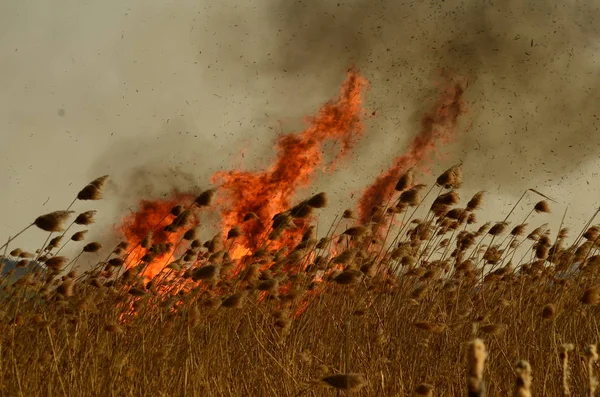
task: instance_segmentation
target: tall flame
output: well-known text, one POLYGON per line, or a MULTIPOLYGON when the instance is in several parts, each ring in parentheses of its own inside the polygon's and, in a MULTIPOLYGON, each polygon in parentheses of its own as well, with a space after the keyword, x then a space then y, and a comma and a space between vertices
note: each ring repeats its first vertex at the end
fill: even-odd
POLYGON ((380 175, 376 179, 364 192, 359 201, 358 209, 361 222, 366 223, 371 219, 373 211, 392 195, 396 183, 402 172, 422 161, 436 148, 436 144, 439 140, 446 142, 450 140, 455 133, 459 116, 465 112, 466 108, 462 97, 466 87, 463 82, 456 78, 448 78, 442 86, 441 95, 431 109, 421 118, 421 128, 418 134, 412 139, 407 150, 401 155, 394 159, 391 167, 380 175))
POLYGON ((277 159, 268 170, 260 172, 249 172, 239 171, 219 172, 214 175, 212 181, 220 187, 219 203, 221 210, 222 222, 225 234, 233 226, 241 225, 244 234, 238 242, 249 251, 258 248, 260 238, 270 226, 273 216, 290 208, 291 199, 299 187, 307 186, 316 168, 323 163, 322 145, 328 140, 335 140, 341 143, 340 151, 331 165, 346 155, 352 148, 363 131, 361 120, 362 92, 368 82, 354 70, 349 70, 338 99, 323 106, 316 116, 308 119, 309 127, 300 133, 283 135, 276 140, 277 159), (244 223, 244 216, 253 212, 258 218, 244 223))
MULTIPOLYGON (((137 211, 126 216, 121 221, 120 230, 131 246, 131 250, 128 255, 126 263, 128 267, 136 265, 149 251, 141 246, 140 242, 150 235, 153 244, 162 245, 166 248, 154 256, 144 271, 144 275, 148 278, 154 277, 168 264, 167 262, 174 253, 176 246, 179 242, 184 231, 181 227, 179 231, 169 232, 163 230, 177 218, 171 213, 171 209, 182 202, 191 201, 192 196, 186 194, 176 193, 174 197, 162 200, 141 200, 137 211)), ((197 219, 192 216, 189 223, 197 223, 197 219)))
MULTIPOLYGON (((212 182, 218 186, 216 201, 220 212, 223 238, 235 225, 244 231, 227 249, 230 257, 236 259, 256 251, 266 238, 275 215, 290 209, 292 200, 298 188, 308 186, 316 169, 323 166, 330 170, 349 153, 363 133, 363 126, 361 121, 363 94, 368 82, 354 70, 349 70, 337 99, 324 105, 316 115, 307 119, 308 127, 300 132, 280 136, 275 143, 276 157, 272 165, 266 170, 257 172, 239 171, 219 172, 213 175, 212 182), (324 164, 323 145, 329 141, 340 142, 339 152, 330 163, 324 164), (256 215, 247 219, 249 213, 256 215)), ((191 204, 195 198, 190 194, 176 192, 168 199, 151 201, 142 200, 138 211, 127 216, 121 222, 120 230, 132 247, 126 262, 127 268, 142 262, 146 264, 144 276, 148 279, 160 273, 173 257, 177 258, 175 250, 179 246, 186 228, 197 225, 198 221, 192 212, 187 226, 179 225, 174 230, 166 231, 177 217, 170 212, 176 204, 191 204), (153 235, 153 250, 142 248, 139 244, 151 231, 153 235)), ((454 134, 459 116, 466 111, 462 96, 465 88, 460 80, 448 79, 436 104, 423 117, 419 134, 412 140, 406 153, 396 158, 390 169, 378 177, 374 183, 366 189, 359 203, 359 216, 364 223, 370 219, 372 208, 378 206, 392 194, 397 179, 402 171, 424 159, 434 149, 438 140, 447 140, 454 134)), ((301 236, 307 223, 297 221, 298 228, 289 232, 279 240, 270 242, 269 248, 292 247, 301 236)))

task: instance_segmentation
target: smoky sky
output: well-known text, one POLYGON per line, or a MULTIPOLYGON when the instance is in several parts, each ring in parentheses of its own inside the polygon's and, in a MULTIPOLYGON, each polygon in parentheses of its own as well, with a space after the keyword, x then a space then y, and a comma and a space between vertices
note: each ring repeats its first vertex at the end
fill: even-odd
MULTIPOLYGON (((456 153, 465 163, 466 171, 495 177, 480 180, 492 184, 526 185, 549 176, 556 179, 597 157, 600 152, 597 105, 600 85, 597 63, 599 5, 593 2, 507 1, 468 1, 403 2, 390 0, 342 2, 306 1, 279 1, 269 14, 269 23, 278 40, 278 51, 271 68, 305 76, 338 73, 352 63, 361 68, 372 82, 374 100, 386 108, 380 117, 393 116, 395 106, 409 103, 414 113, 410 120, 404 120, 402 136, 416 132, 415 124, 432 94, 432 82, 438 71, 446 70, 469 79, 467 102, 470 109, 465 126, 457 135, 456 153)), ((396 148, 399 155, 402 150, 401 142, 396 148)))
MULTIPOLYGON (((173 190, 198 192, 210 186, 213 172, 233 169, 264 170, 275 160, 274 141, 279 134, 302 131, 305 116, 313 115, 323 103, 336 97, 348 68, 355 65, 370 82, 365 101, 364 137, 331 175, 317 169, 314 183, 296 193, 295 201, 325 190, 330 196, 330 213, 354 207, 365 187, 390 166, 394 157, 402 154, 421 127, 421 119, 437 101, 442 75, 458 75, 468 82, 464 100, 469 111, 461 117, 453 142, 440 144, 437 152, 427 164, 434 174, 462 160, 465 178, 464 197, 483 189, 490 191, 488 215, 495 217, 503 205, 513 203, 527 187, 542 191, 564 203, 572 202, 573 215, 582 220, 597 202, 600 137, 598 133, 598 70, 600 5, 591 1, 474 1, 310 0, 151 2, 143 0, 108 0, 103 2, 8 0, 0 16, 0 119, 1 123, 0 176, 4 183, 0 227, 8 236, 42 213, 66 208, 79 189, 98 176, 110 174, 110 184, 103 201, 75 203, 75 211, 98 209, 97 234, 135 208, 140 198, 161 198, 173 190)), ((337 153, 335 141, 326 143, 327 156, 337 153)))
MULTIPOLYGON (((202 21, 181 17, 187 13, 182 9, 169 18, 169 24, 179 23, 194 38, 212 41, 212 47, 182 46, 180 50, 201 66, 209 79, 240 93, 237 100, 249 112, 245 115, 227 115, 231 119, 212 131, 202 131, 202 127, 182 121, 159 125, 144 139, 144 156, 128 154, 132 145, 118 141, 108 152, 100 154, 93 165, 91 175, 102 174, 108 166, 124 165, 115 185, 121 196, 133 197, 164 192, 175 187, 185 190, 207 185, 214 170, 235 167, 231 157, 246 146, 247 141, 254 141, 244 164, 263 169, 273 155, 272 142, 277 133, 298 130, 302 117, 315 111, 321 103, 335 96, 347 68, 355 65, 370 82, 366 105, 378 115, 367 121, 367 136, 356 150, 353 172, 360 180, 352 186, 363 186, 389 165, 394 156, 401 155, 408 141, 418 131, 420 119, 435 99, 442 72, 458 75, 469 81, 465 99, 469 110, 457 131, 455 142, 444 150, 450 162, 464 161, 464 171, 481 188, 509 186, 512 194, 544 182, 556 183, 597 158, 600 151, 597 107, 600 84, 597 70, 599 29, 594 23, 600 16, 600 8, 591 2, 507 1, 441 1, 407 2, 388 0, 331 1, 327 0, 279 0, 243 6, 229 1, 217 9, 209 7, 196 10, 202 21), (272 127, 280 119, 286 126, 278 131, 272 127)), ((169 32, 144 30, 147 43, 157 38, 169 44, 169 32)), ((123 63, 121 73, 124 79, 132 79, 140 71, 123 63)), ((232 99, 223 100, 222 107, 227 108, 232 99)), ((137 50, 132 43, 130 50, 134 57, 137 50)), ((168 46, 177 49, 180 44, 173 42, 168 46)))

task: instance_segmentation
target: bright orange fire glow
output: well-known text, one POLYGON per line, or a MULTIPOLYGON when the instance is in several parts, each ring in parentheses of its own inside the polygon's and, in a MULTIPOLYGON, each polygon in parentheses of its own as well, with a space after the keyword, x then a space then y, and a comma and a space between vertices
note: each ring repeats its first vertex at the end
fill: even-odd
POLYGON ((238 260, 249 254, 250 254, 250 250, 244 246, 240 245, 234 245, 231 250, 230 253, 231 258, 235 260, 238 260))
POLYGON ((401 155, 394 159, 391 167, 377 178, 364 192, 359 202, 358 208, 360 219, 363 224, 369 222, 373 214, 373 210, 386 201, 393 193, 396 183, 403 172, 427 158, 430 153, 435 150, 438 141, 448 142, 454 136, 459 116, 465 112, 466 108, 462 97, 465 90, 464 82, 455 78, 448 78, 443 84, 440 97, 431 109, 421 118, 421 128, 419 132, 410 143, 408 149, 401 155))
MULTIPOLYGON (((354 70, 350 70, 340 90, 339 97, 323 106, 316 115, 307 119, 307 128, 301 132, 282 135, 275 142, 275 159, 267 170, 255 172, 236 170, 216 173, 212 178, 212 183, 217 186, 216 205, 221 217, 222 236, 224 241, 232 227, 240 227, 242 234, 225 242, 223 250, 237 263, 235 275, 245 266, 244 258, 268 244, 268 249, 293 248, 299 241, 309 223, 308 219, 294 219, 296 228, 287 231, 275 241, 269 241, 268 237, 274 216, 290 209, 298 189, 309 185, 316 171, 322 169, 332 170, 339 161, 348 155, 363 133, 363 94, 368 82, 354 70), (326 142, 337 142, 340 150, 331 162, 325 163, 323 151, 326 142)), ((181 254, 178 247, 187 248, 188 244, 180 244, 185 231, 199 223, 192 205, 195 195, 175 192, 170 198, 162 200, 141 200, 138 211, 125 217, 119 228, 131 247, 125 265, 129 268, 142 262, 146 264, 143 277, 148 280, 156 276, 172 261, 176 260, 181 254), (170 212, 176 204, 190 209, 190 218, 174 231, 164 231, 177 217, 170 212), (149 233, 153 233, 152 244, 162 246, 157 252, 138 245, 149 233)), ((392 167, 367 188, 359 202, 359 218, 364 224, 370 219, 372 208, 381 204, 390 197, 400 173, 423 160, 434 150, 438 141, 451 139, 455 132, 459 116, 466 111, 462 97, 465 87, 460 80, 450 79, 444 84, 441 96, 429 112, 423 117, 419 133, 411 142, 407 151, 393 161, 392 167)), ((209 256, 195 251, 194 256, 180 272, 187 272, 209 256)), ((320 272, 312 281, 319 287, 309 294, 318 294, 324 287, 325 272, 320 272)), ((308 300, 300 305, 297 314, 303 312, 308 304, 308 300)), ((343 270, 343 265, 335 265, 328 270, 343 270)), ((268 268, 270 264, 261 262, 261 270, 268 268)), ((303 263, 307 265, 315 259, 308 257, 303 263)), ((335 241, 331 253, 336 254, 335 241)), ((280 288, 284 291, 286 287, 282 284, 280 288)))
MULTIPOLYGON (((120 229, 130 246, 130 253, 127 257, 126 266, 130 267, 139 263, 145 255, 149 253, 148 250, 140 246, 140 242, 152 232, 152 244, 170 244, 171 248, 166 247, 165 251, 154 256, 144 271, 144 275, 148 278, 156 276, 168 263, 174 252, 176 246, 179 242, 185 230, 182 226, 177 232, 168 232, 163 229, 174 221, 176 217, 170 213, 171 209, 177 205, 187 202, 189 203, 194 198, 189 195, 185 194, 176 194, 175 197, 163 200, 144 200, 140 201, 139 208, 137 212, 128 215, 122 219, 120 229)), ((193 215, 190 219, 190 223, 197 223, 196 219, 193 215)))
MULTIPOLYGON (((266 239, 265 234, 271 225, 273 216, 290 208, 291 201, 297 189, 308 185, 316 168, 323 164, 322 145, 329 140, 338 141, 341 145, 338 155, 330 166, 349 152, 363 131, 361 122, 362 100, 362 93, 368 82, 354 70, 350 70, 337 100, 324 105, 316 116, 308 119, 309 127, 300 133, 280 136, 276 143, 277 158, 268 170, 260 172, 248 172, 240 171, 220 172, 214 175, 212 182, 220 186, 219 202, 224 234, 233 226, 240 226, 245 234, 236 241, 239 245, 233 256, 241 255, 249 250, 254 252, 266 239), (244 217, 250 213, 256 214, 257 218, 244 222, 244 217)), ((300 224, 295 232, 286 234, 282 239, 270 244, 271 249, 290 246, 302 235, 304 225, 300 224)))

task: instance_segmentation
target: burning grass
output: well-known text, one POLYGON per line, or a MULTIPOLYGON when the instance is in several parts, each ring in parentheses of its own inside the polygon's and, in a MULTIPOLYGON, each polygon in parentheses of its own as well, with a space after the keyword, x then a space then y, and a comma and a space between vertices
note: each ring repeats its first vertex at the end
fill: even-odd
MULTIPOLYGON (((323 194, 308 198, 274 217, 259 248, 243 258, 233 259, 229 241, 241 237, 241 229, 203 242, 194 238, 198 212, 212 204, 207 191, 197 198, 182 197, 182 203, 169 202, 162 219, 155 219, 156 230, 139 241, 119 244, 95 266, 79 276, 73 269, 75 260, 55 255, 63 246, 56 237, 35 254, 3 246, 7 258, 47 263, 45 272, 37 268, 11 285, 5 276, 2 285, 0 389, 3 395, 333 395, 339 390, 356 395, 484 395, 528 395, 592 394, 595 388, 598 299, 599 234, 592 218, 569 244, 564 230, 554 241, 546 226, 509 228, 510 216, 493 225, 477 225, 472 219, 483 199, 479 193, 461 208, 457 189, 461 176, 455 167, 438 178, 439 194, 407 199, 405 193, 415 188, 402 175, 403 187, 375 219, 365 224, 341 217, 324 237, 316 238, 304 213, 318 211, 327 201, 323 194), (306 228, 298 243, 289 247, 270 247, 270 242, 296 232, 298 218, 306 228), (167 251, 164 230, 169 226, 184 232, 167 251), (156 259, 169 263, 157 274, 145 272, 156 259), (410 217, 416 207, 429 208, 423 220, 410 217), (524 261, 515 261, 515 253, 528 244, 524 261)), ((42 216, 36 227, 66 233, 71 215, 60 212, 42 216)), ((80 255, 90 255, 99 249, 98 244, 70 239, 63 244, 81 244, 80 255)), ((531 209, 541 217, 551 210, 548 203, 536 202, 531 209)))
POLYGON ((554 235, 543 221, 552 210, 551 199, 534 190, 527 190, 511 211, 492 224, 478 225, 476 214, 486 202, 482 191, 467 199, 459 197, 462 177, 460 164, 443 172, 432 186, 417 184, 414 167, 434 147, 437 138, 450 136, 463 109, 461 86, 454 83, 424 120, 423 129, 407 152, 367 190, 359 204, 357 218, 352 210, 343 211, 324 234, 317 235, 318 214, 332 198, 322 193, 296 200, 296 189, 310 182, 310 176, 320 163, 321 143, 330 138, 343 142, 339 156, 345 156, 360 135, 360 92, 365 82, 351 70, 338 100, 326 105, 305 131, 283 137, 277 142, 278 156, 271 169, 257 173, 230 172, 214 176, 220 185, 196 196, 179 193, 167 199, 141 202, 138 211, 122 220, 123 241, 110 248, 88 239, 84 229, 68 235, 73 225, 93 227, 95 211, 72 212, 72 206, 100 199, 107 177, 98 178, 82 189, 66 210, 41 215, 1 247, 4 261, 29 270, 14 283, 9 272, 0 281, 0 395, 50 395, 79 396, 114 395, 144 395, 159 396, 204 395, 227 396, 375 395, 469 396, 594 395, 597 384, 596 368, 600 290, 600 227, 593 226, 599 209, 579 231, 571 234, 561 225, 554 235), (29 252, 15 246, 18 236, 34 226, 49 233, 39 250, 29 252), (223 217, 222 230, 204 241, 199 238, 204 211, 218 211, 223 217), (531 199, 531 210, 524 219, 515 219, 514 208, 531 199), (77 265, 80 257, 95 258, 97 264, 81 273, 77 265), (62 251, 67 245, 74 254, 70 258, 62 251))

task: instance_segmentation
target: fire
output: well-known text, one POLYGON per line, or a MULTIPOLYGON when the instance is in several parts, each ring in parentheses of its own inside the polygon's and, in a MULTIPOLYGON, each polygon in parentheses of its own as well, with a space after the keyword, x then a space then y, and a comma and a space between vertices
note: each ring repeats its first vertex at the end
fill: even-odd
MULTIPOLYGON (((277 156, 273 164, 268 170, 261 172, 232 171, 216 173, 211 180, 219 186, 218 205, 220 209, 223 234, 224 239, 233 226, 240 226, 244 233, 227 247, 231 259, 239 259, 253 252, 265 241, 274 216, 288 209, 298 188, 308 185, 316 169, 324 164, 322 149, 326 141, 340 142, 338 156, 326 167, 333 168, 338 161, 347 155, 363 132, 361 120, 363 93, 368 81, 351 68, 341 88, 339 98, 323 106, 315 116, 307 119, 308 128, 298 133, 279 136, 275 145, 277 156), (248 213, 256 214, 254 218, 243 222, 248 213)), ((150 201, 146 200, 140 201, 140 209, 122 220, 120 231, 134 248, 125 264, 129 267, 136 265, 149 251, 138 244, 152 231, 154 244, 167 245, 165 252, 154 256, 144 271, 144 276, 148 279, 158 274, 168 263, 181 239, 184 230, 168 233, 162 230, 176 218, 170 214, 171 207, 194 199, 191 195, 178 193, 171 199, 150 201)), ((271 244, 270 248, 278 248, 292 245, 302 234, 305 226, 302 221, 296 221, 297 228, 271 244)))
MULTIPOLYGON (((139 244, 150 235, 154 245, 163 247, 148 263, 144 273, 147 278, 151 278, 157 275, 168 263, 181 239, 187 225, 182 225, 176 230, 171 232, 164 230, 178 218, 171 213, 172 209, 184 202, 191 202, 192 196, 185 194, 176 194, 175 197, 163 200, 141 200, 138 211, 123 218, 119 229, 129 244, 131 248, 126 261, 126 266, 130 267, 139 263, 150 251, 139 244)), ((198 220, 192 215, 187 223, 196 224, 198 220)))
POLYGON ((363 224, 369 222, 374 208, 379 206, 392 195, 396 183, 402 172, 422 161, 435 149, 438 141, 447 142, 454 136, 459 116, 465 112, 466 108, 462 97, 465 90, 465 84, 459 79, 446 77, 446 81, 443 83, 440 97, 431 109, 421 118, 421 128, 418 134, 413 139, 404 153, 394 159, 391 167, 377 178, 364 192, 359 202, 358 207, 360 219, 363 224))
POLYGON ((244 246, 240 245, 234 245, 231 250, 230 255, 232 259, 237 260, 238 260, 249 254, 250 254, 250 250, 244 246))
MULTIPOLYGON (((324 105, 316 116, 308 119, 309 127, 300 133, 279 136, 275 146, 277 154, 276 160, 268 170, 261 172, 247 172, 241 171, 219 172, 213 176, 213 183, 220 185, 220 194, 219 202, 224 234, 232 227, 240 225, 245 233, 239 240, 240 247, 236 248, 236 255, 249 250, 256 250, 265 239, 265 235, 275 215, 289 209, 291 201, 298 188, 308 185, 316 168, 323 164, 322 146, 328 139, 340 142, 341 146, 338 154, 333 162, 327 166, 332 167, 336 161, 347 155, 363 132, 361 121, 362 101, 362 93, 368 82, 354 70, 350 70, 343 85, 338 99, 324 105), (256 214, 256 218, 243 222, 248 213, 256 214)), ((270 247, 277 248, 291 244, 303 233, 303 224, 297 230, 270 247)))
MULTIPOLYGON (((268 238, 277 215, 289 210, 298 189, 309 185, 316 171, 321 169, 332 170, 339 161, 347 156, 363 134, 363 94, 368 82, 354 70, 350 70, 341 88, 338 98, 324 105, 315 116, 308 118, 306 130, 280 136, 275 143, 275 159, 267 170, 256 172, 235 170, 213 174, 212 181, 217 187, 216 205, 221 217, 221 241, 217 237, 203 246, 210 252, 199 252, 200 241, 194 241, 183 260, 175 266, 180 278, 194 283, 203 278, 193 276, 196 270, 211 271, 211 278, 217 266, 229 269, 235 265, 231 275, 236 276, 246 265, 243 259, 266 247, 270 250, 291 250, 307 230, 309 221, 301 216, 293 218, 294 225, 276 240, 268 238), (331 141, 339 144, 339 150, 332 161, 326 163, 323 153, 324 144, 331 141)), ((128 268, 143 262, 145 268, 143 275, 146 280, 156 277, 170 262, 179 258, 188 244, 181 241, 186 230, 199 224, 192 194, 176 193, 171 198, 163 200, 141 201, 139 210, 123 219, 120 229, 132 248, 125 263, 128 268), (153 234, 152 248, 143 247, 139 244, 149 233, 153 234), (179 222, 181 210, 188 215, 183 223, 179 222), (176 205, 184 206, 173 212, 176 205)), ((464 87, 460 80, 451 79, 446 82, 442 94, 434 106, 423 118, 420 132, 411 142, 407 152, 394 160, 392 167, 367 188, 359 202, 359 215, 362 222, 368 221, 372 208, 380 204, 391 195, 399 174, 408 167, 422 161, 435 147, 437 141, 450 139, 454 134, 459 116, 466 111, 462 98, 464 87)), ((324 273, 318 273, 312 283, 323 288, 324 273)), ((266 258, 260 265, 260 270, 267 270, 271 265, 266 258)), ((301 261, 305 267, 314 261, 314 257, 309 256, 301 261)), ((291 273, 285 264, 279 271, 291 273)), ((334 265, 333 269, 344 270, 342 265, 334 265)), ((279 293, 287 288, 282 284, 279 293)), ((310 293, 318 294, 319 288, 310 293)), ((299 313, 307 307, 301 306, 299 313)))

